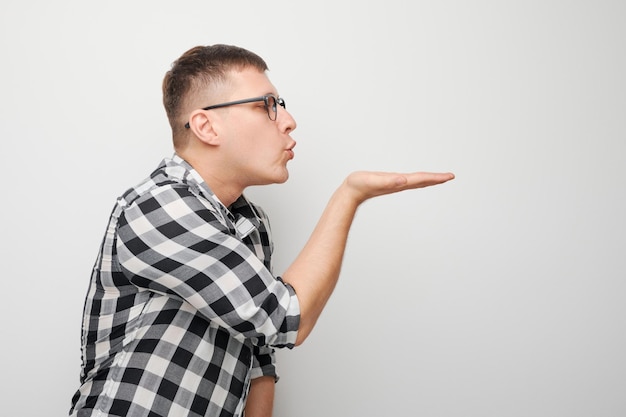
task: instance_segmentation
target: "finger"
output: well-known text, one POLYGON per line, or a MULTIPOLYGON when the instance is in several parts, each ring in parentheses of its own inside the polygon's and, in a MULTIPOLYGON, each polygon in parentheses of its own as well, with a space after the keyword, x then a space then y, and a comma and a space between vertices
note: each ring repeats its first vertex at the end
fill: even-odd
POLYGON ((447 173, 419 172, 404 174, 405 181, 403 185, 398 182, 399 186, 406 189, 413 188, 421 188, 434 185, 440 184, 451 180, 455 178, 454 174, 449 172, 447 173))

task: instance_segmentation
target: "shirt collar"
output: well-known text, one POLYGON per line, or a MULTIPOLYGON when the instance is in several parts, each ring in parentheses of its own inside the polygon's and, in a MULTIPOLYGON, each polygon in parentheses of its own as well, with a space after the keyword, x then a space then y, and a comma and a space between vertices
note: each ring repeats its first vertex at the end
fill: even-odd
POLYGON ((166 175, 171 178, 185 183, 204 196, 219 213, 224 221, 228 220, 234 227, 239 238, 244 238, 259 227, 261 223, 261 217, 254 206, 243 194, 229 207, 225 207, 224 205, 212 191, 197 171, 186 161, 175 153, 172 157, 164 159, 163 163, 166 175))

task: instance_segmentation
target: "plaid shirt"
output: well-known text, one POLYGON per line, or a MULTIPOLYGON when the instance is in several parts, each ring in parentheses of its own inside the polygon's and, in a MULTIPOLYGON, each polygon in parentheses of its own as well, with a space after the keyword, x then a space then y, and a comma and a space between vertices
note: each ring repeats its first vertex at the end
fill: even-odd
POLYGON ((82 357, 81 386, 72 398, 71 416, 242 416, 250 379, 265 375, 276 376, 273 347, 294 347, 299 321, 299 305, 293 288, 271 274, 271 253, 273 248, 266 214, 242 196, 227 210, 217 199, 196 171, 176 154, 170 159, 165 159, 149 178, 119 198, 112 212, 103 242, 93 270, 85 305, 82 332, 82 357))

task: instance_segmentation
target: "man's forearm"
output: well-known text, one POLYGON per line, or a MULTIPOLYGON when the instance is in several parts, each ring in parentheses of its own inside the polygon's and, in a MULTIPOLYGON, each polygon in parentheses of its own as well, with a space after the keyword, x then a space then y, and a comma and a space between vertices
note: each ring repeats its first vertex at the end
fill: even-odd
POLYGON ((265 376, 253 379, 251 382, 249 393, 246 402, 244 417, 271 417, 273 410, 273 404, 275 392, 275 377, 265 376))
POLYGON ((310 333, 334 289, 338 279, 345 250, 348 234, 358 206, 357 202, 348 194, 343 185, 332 196, 310 238, 296 259, 283 274, 283 279, 293 286, 298 296, 301 312, 300 324, 296 345, 301 344, 310 333))

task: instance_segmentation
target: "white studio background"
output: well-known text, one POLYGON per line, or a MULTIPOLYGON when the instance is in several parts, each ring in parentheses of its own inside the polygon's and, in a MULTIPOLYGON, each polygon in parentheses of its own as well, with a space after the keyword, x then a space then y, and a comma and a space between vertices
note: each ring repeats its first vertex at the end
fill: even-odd
POLYGON ((473 1, 243 1, 3 1, 0 7, 0 129, 3 179, 1 253, 3 285, 1 358, 2 414, 19 417, 65 415, 78 384, 81 310, 93 262, 115 197, 147 174, 171 150, 169 129, 161 105, 160 82, 171 62, 187 49, 198 44, 231 43, 256 51, 268 61, 271 77, 298 123, 296 155, 288 184, 251 189, 249 194, 271 214, 277 249, 276 272, 281 273, 304 243, 335 186, 353 169, 454 171, 458 178, 446 185, 371 200, 360 209, 352 231, 340 282, 314 333, 302 347, 280 353, 275 417, 364 416, 491 417, 626 416, 626 173, 626 2, 615 0, 473 1))

